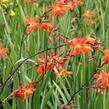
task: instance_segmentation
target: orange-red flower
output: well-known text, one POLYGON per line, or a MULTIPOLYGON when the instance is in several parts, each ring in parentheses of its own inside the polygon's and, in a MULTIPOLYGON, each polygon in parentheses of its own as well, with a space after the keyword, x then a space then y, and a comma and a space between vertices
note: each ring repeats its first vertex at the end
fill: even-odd
POLYGON ((109 50, 102 50, 101 52, 106 56, 108 57, 109 55, 109 50))
POLYGON ((53 27, 53 26, 50 22, 49 24, 49 20, 48 22, 44 22, 37 25, 39 29, 40 28, 43 28, 47 31, 45 32, 50 32, 50 31, 53 27))
POLYGON ((70 55, 76 55, 81 53, 92 52, 93 50, 94 49, 90 46, 89 45, 88 43, 92 43, 92 39, 88 38, 90 37, 81 38, 81 36, 79 36, 75 38, 66 43, 67 45, 72 47, 71 52, 70 50, 70 55))
POLYGON ((37 15, 33 18, 28 17, 30 16, 26 16, 26 20, 27 26, 26 31, 27 33, 33 30, 35 32, 37 27, 37 23, 38 17, 37 15))
POLYGON ((14 94, 16 98, 23 97, 24 97, 24 100, 27 99, 30 94, 34 94, 33 93, 36 89, 32 87, 37 83, 31 82, 30 83, 29 82, 27 86, 22 86, 22 82, 20 85, 21 86, 17 86, 19 87, 15 90, 14 94))
POLYGON ((54 6, 51 6, 47 7, 51 10, 52 10, 51 16, 61 16, 65 14, 65 12, 69 9, 74 9, 75 8, 75 4, 73 0, 60 0, 62 1, 58 1, 54 2, 54 6))
POLYGON ((70 55, 74 55, 74 56, 81 53, 92 52, 94 50, 92 48, 86 45, 78 45, 73 48, 72 49, 70 53, 70 55))
POLYGON ((106 64, 109 64, 109 57, 104 57, 102 61, 106 64))
POLYGON ((38 59, 38 63, 39 63, 37 70, 38 72, 44 74, 46 69, 46 72, 49 66, 48 63, 49 63, 48 60, 48 56, 45 54, 44 53, 43 57, 38 59))
POLYGON ((101 52, 106 56, 103 58, 103 62, 107 64, 109 64, 109 50, 101 50, 101 52))
POLYGON ((105 89, 103 88, 108 88, 109 90, 109 75, 105 70, 101 69, 100 70, 101 74, 96 73, 95 75, 94 73, 94 77, 96 80, 96 85, 100 88, 105 89))
POLYGON ((0 48, 0 56, 2 57, 6 57, 7 56, 6 52, 8 51, 8 48, 0 48))
POLYGON ((71 72, 70 72, 65 69, 61 67, 59 67, 57 72, 54 73, 58 76, 64 76, 65 77, 71 75, 71 72))
POLYGON ((65 7, 68 9, 74 9, 75 8, 75 4, 73 0, 60 0, 63 1, 65 3, 65 7))
POLYGON ((51 52, 50 56, 48 56, 45 54, 44 53, 43 57, 38 59, 39 66, 38 64, 37 70, 38 72, 43 74, 47 71, 49 70, 53 70, 55 66, 57 68, 58 68, 63 65, 64 65, 65 61, 68 60, 66 57, 62 58, 62 59, 58 57, 59 56, 54 54, 56 53, 52 52, 51 52))
POLYGON ((84 5, 84 1, 82 0, 76 0, 78 1, 74 4, 77 6, 83 6, 84 5))
POLYGON ((65 3, 60 1, 61 2, 56 1, 55 3, 54 1, 54 6, 51 6, 47 7, 51 10, 52 10, 51 16, 62 16, 66 11, 65 3))
POLYGON ((94 18, 95 16, 95 11, 93 10, 85 10, 85 12, 83 14, 84 17, 89 18, 94 18))

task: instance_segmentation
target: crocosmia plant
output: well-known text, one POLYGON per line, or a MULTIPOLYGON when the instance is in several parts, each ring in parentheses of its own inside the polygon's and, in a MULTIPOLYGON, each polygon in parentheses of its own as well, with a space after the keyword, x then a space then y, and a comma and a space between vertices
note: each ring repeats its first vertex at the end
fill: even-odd
POLYGON ((109 109, 109 23, 109 0, 1 0, 0 3, 0 109, 109 109))

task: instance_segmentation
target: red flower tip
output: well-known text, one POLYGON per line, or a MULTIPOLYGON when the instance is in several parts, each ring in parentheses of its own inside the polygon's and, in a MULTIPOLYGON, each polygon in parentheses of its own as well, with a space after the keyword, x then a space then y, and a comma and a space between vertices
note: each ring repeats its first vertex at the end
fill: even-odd
POLYGON ((8 51, 8 48, 1 48, 0 51, 0 56, 2 57, 6 57, 7 55, 8 54, 4 54, 8 51))

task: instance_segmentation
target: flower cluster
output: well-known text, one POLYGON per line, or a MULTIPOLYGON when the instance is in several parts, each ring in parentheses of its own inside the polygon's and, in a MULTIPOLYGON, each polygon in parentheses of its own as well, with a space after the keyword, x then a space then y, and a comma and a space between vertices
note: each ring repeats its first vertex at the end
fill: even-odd
POLYGON ((15 89, 14 95, 16 98, 23 97, 24 97, 24 100, 27 99, 30 94, 34 94, 33 93, 36 89, 32 87, 36 85, 36 83, 34 82, 29 82, 27 86, 22 86, 22 83, 20 83, 20 84, 16 90, 15 89))
POLYGON ((74 38, 66 43, 66 44, 72 48, 70 52, 70 55, 74 55, 74 56, 81 53, 92 52, 93 51, 93 47, 92 49, 91 45, 95 45, 94 44, 96 40, 96 39, 90 37, 90 35, 85 35, 87 36, 82 38, 81 36, 76 36, 78 37, 74 38))
POLYGON ((65 64, 66 59, 67 60, 69 59, 66 57, 62 57, 64 58, 57 56, 59 55, 55 55, 54 51, 52 52, 51 53, 50 57, 45 54, 44 56, 43 54, 43 57, 38 59, 39 66, 38 66, 37 70, 38 72, 43 74, 47 72, 46 71, 52 70, 50 71, 54 70, 56 75, 65 76, 67 76, 71 74, 71 72, 69 72, 65 69, 61 67, 65 64))
POLYGON ((94 77, 96 81, 95 84, 94 88, 96 88, 98 92, 98 93, 102 93, 102 89, 103 90, 107 88, 109 89, 109 75, 105 70, 100 68, 99 71, 100 69, 101 74, 97 74, 99 73, 94 74, 94 77))
POLYGON ((35 33, 36 29, 37 28, 43 28, 47 31, 45 32, 50 32, 50 31, 53 27, 53 26, 49 21, 38 23, 37 24, 38 18, 37 14, 34 18, 30 18, 29 16, 26 16, 26 22, 27 26, 26 31, 27 33, 31 31, 32 29, 35 33))
POLYGON ((73 9, 77 6, 80 6, 84 4, 85 3, 81 0, 77 0, 77 2, 75 2, 72 0, 62 0, 60 1, 55 1, 53 6, 51 6, 47 7, 51 10, 52 10, 52 12, 50 16, 52 17, 53 16, 60 16, 64 15, 67 10, 69 9, 73 9))

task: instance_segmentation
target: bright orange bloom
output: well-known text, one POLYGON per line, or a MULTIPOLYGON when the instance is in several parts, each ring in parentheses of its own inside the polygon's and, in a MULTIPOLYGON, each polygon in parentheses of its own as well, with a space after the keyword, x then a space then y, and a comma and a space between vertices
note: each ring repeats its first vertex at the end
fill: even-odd
POLYGON ((37 23, 36 23, 38 19, 38 16, 33 17, 35 18, 31 18, 28 16, 26 16, 27 29, 26 30, 27 33, 31 31, 32 29, 35 33, 37 27, 37 23))
POLYGON ((103 88, 108 88, 109 90, 109 75, 105 70, 101 69, 100 70, 101 74, 96 73, 95 75, 94 73, 94 77, 96 80, 96 85, 100 88, 105 89, 103 88))
POLYGON ((0 48, 0 56, 2 57, 6 57, 7 55, 8 54, 4 54, 8 51, 8 48, 0 48))
POLYGON ((71 72, 70 72, 65 69, 61 67, 59 67, 58 70, 59 71, 54 73, 58 76, 64 76, 65 77, 71 75, 71 72))
POLYGON ((76 55, 81 53, 92 52, 93 50, 93 48, 87 44, 90 43, 92 39, 89 39, 86 37, 82 39, 81 36, 79 36, 75 38, 66 43, 67 45, 72 47, 72 50, 70 51, 70 55, 76 55))
POLYGON ((102 50, 101 52, 106 56, 103 58, 103 62, 107 64, 109 64, 109 50, 102 50))
POLYGON ((65 3, 60 1, 61 2, 56 1, 55 3, 54 1, 54 6, 49 6, 48 8, 52 10, 51 16, 62 16, 66 11, 65 3))
POLYGON ((41 23, 37 25, 39 29, 40 28, 44 28, 46 31, 46 32, 50 32, 50 31, 53 27, 54 26, 50 23, 48 22, 45 22, 41 23))
POLYGON ((109 56, 109 50, 103 50, 101 51, 105 56, 109 56))
POLYGON ((95 11, 93 10, 85 10, 85 12, 83 14, 84 17, 89 18, 94 18, 95 16, 95 11))
POLYGON ((70 9, 74 9, 75 8, 75 4, 73 0, 60 0, 62 1, 57 2, 59 1, 54 2, 54 6, 49 6, 48 8, 52 10, 51 16, 60 16, 64 15, 67 10, 70 9))
POLYGON ((16 98, 23 97, 24 97, 24 100, 27 99, 30 94, 34 94, 32 93, 37 89, 33 88, 32 87, 37 83, 31 82, 30 83, 29 82, 27 86, 22 86, 22 82, 20 85, 20 87, 19 85, 17 89, 16 89, 14 94, 16 98))
POLYGON ((70 55, 74 55, 74 56, 78 54, 83 53, 83 54, 87 52, 92 52, 94 50, 92 48, 86 45, 78 45, 73 48, 72 49, 70 52, 70 55))

